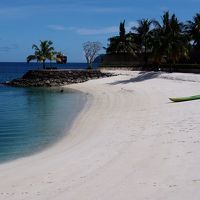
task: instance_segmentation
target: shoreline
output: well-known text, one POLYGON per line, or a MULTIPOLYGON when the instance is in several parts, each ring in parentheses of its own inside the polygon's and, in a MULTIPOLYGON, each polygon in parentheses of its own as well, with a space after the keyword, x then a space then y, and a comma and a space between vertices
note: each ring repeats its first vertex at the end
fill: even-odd
MULTIPOLYGON (((108 78, 93 80, 84 83, 72 85, 65 87, 80 90, 92 96, 76 119, 68 135, 48 149, 38 154, 8 163, 0 165, 0 181, 0 195, 0 199, 4 200, 25 199, 50 199, 54 200, 71 199, 76 200, 80 199, 85 200, 101 199, 105 200, 112 199, 116 200, 127 199, 187 199, 195 192, 197 200, 200 196, 198 188, 198 183, 200 176, 198 168, 200 161, 198 154, 200 149, 198 140, 199 124, 198 120, 199 106, 199 101, 176 104, 171 104, 167 97, 195 94, 199 91, 200 76, 196 76, 195 82, 178 80, 169 80, 170 73, 167 80, 154 74, 135 72, 118 72, 121 75, 108 78)), ((194 75, 185 75, 187 79, 194 75)), ((181 74, 175 74, 177 78, 181 74)))

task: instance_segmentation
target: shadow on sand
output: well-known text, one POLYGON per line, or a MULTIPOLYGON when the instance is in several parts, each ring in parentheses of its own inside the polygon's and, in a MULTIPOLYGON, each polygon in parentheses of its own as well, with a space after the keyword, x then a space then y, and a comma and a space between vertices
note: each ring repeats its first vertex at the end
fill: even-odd
POLYGON ((146 72, 142 71, 144 72, 139 72, 139 75, 136 77, 131 78, 128 80, 117 81, 112 83, 110 83, 110 85, 125 84, 127 84, 133 82, 140 82, 144 81, 158 77, 161 73, 162 72, 151 72, 153 71, 149 72, 146 72))

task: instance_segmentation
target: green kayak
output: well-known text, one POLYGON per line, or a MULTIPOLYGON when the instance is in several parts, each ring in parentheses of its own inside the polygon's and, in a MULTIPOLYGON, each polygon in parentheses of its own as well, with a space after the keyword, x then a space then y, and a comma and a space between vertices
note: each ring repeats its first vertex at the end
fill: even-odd
POLYGON ((200 99, 200 95, 195 95, 197 96, 182 97, 178 98, 169 98, 171 101, 176 102, 189 101, 196 100, 200 99))

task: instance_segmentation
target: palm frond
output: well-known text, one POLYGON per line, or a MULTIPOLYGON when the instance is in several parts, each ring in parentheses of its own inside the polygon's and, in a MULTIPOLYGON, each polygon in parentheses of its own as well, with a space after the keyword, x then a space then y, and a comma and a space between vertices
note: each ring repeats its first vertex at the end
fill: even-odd
POLYGON ((32 49, 36 49, 34 50, 39 51, 40 50, 38 46, 34 44, 32 45, 32 49))
POLYGON ((37 56, 35 55, 30 55, 27 57, 27 61, 28 63, 32 60, 37 60, 37 56))

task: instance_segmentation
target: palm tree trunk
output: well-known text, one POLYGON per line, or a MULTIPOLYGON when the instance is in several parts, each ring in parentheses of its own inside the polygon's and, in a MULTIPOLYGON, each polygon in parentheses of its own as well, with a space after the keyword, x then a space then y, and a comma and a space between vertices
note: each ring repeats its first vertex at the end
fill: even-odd
POLYGON ((145 37, 144 46, 145 49, 144 54, 144 59, 145 67, 147 67, 147 60, 148 62, 147 53, 147 41, 145 37))
POLYGON ((45 61, 43 59, 43 69, 45 69, 45 61))
POLYGON ((170 73, 174 72, 172 70, 172 68, 173 62, 168 63, 170 64, 170 73))
POLYGON ((144 55, 145 67, 147 64, 147 49, 145 44, 145 50, 144 55))

